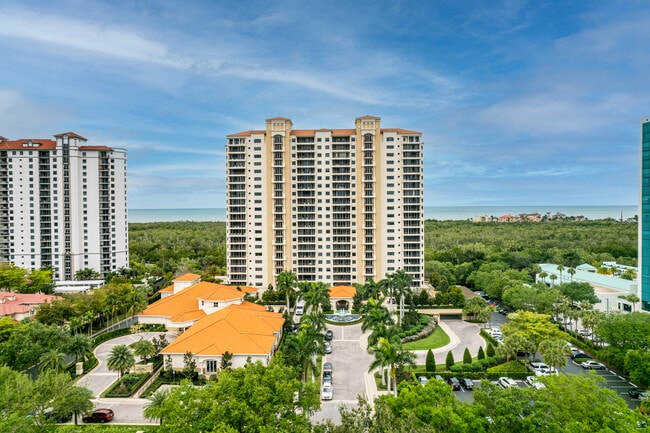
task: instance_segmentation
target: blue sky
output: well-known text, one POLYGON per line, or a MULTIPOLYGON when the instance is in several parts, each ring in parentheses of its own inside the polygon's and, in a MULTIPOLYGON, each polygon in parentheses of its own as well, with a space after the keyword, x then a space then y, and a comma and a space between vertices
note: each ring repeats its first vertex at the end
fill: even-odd
POLYGON ((358 115, 381 116, 383 126, 422 131, 425 144, 425 206, 478 205, 610 205, 637 204, 639 119, 650 116, 650 4, 646 1, 395 1, 136 1, 2 1, 0 5, 0 135, 10 138, 45 138, 71 130, 89 139, 89 143, 129 149, 129 208, 180 208, 225 207, 225 135, 263 127, 267 117, 290 117, 296 129, 350 128, 358 115))

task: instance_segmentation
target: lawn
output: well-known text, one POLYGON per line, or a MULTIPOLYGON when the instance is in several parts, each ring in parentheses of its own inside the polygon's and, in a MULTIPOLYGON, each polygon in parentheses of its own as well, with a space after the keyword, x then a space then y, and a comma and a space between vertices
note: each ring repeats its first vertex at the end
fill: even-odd
POLYGON ((450 341, 449 336, 444 332, 440 326, 436 326, 435 330, 427 337, 423 339, 411 342, 404 344, 404 349, 411 350, 425 350, 438 348, 447 345, 450 341))

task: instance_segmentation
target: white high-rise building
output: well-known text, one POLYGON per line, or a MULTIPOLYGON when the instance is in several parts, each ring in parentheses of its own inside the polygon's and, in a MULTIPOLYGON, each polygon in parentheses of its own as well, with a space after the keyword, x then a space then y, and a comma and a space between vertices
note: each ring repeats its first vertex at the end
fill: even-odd
POLYGON ((371 278, 378 282, 387 274, 402 269, 412 276, 414 288, 424 283, 423 143, 421 133, 397 128, 381 128, 379 117, 365 116, 356 119, 354 128, 296 130, 288 118, 268 118, 265 130, 254 130, 228 135, 226 147, 227 225, 227 262, 229 283, 266 288, 282 270, 292 270, 300 280, 340 284, 364 283, 371 278))
POLYGON ((0 136, 0 262, 9 262, 26 269, 52 268, 54 280, 72 280, 77 271, 87 268, 93 269, 103 276, 112 271, 128 266, 127 188, 126 174, 127 164, 126 150, 101 146, 88 145, 86 139, 72 132, 56 135, 54 139, 31 139, 9 140, 0 136))

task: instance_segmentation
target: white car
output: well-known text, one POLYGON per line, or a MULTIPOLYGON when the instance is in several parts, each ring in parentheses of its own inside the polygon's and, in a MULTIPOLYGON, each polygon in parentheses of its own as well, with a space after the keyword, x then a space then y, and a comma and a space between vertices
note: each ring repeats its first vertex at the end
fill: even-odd
POLYGON ((552 370, 547 364, 540 362, 532 362, 529 364, 529 368, 534 372, 536 376, 547 376, 551 374, 552 370))
POLYGON ((517 387, 517 384, 515 380, 511 378, 507 377, 500 377, 498 380, 498 384, 504 388, 517 387))
POLYGON ((535 389, 539 389, 546 388, 544 384, 538 381, 537 377, 533 376, 527 376, 527 377, 525 381, 529 386, 535 388, 535 389))
POLYGON ((599 362, 593 361, 586 361, 581 364, 582 368, 589 369, 589 370, 594 369, 606 369, 605 365, 599 362))
POLYGON ((324 400, 332 400, 333 396, 333 389, 331 383, 324 383, 321 392, 321 399, 324 400))

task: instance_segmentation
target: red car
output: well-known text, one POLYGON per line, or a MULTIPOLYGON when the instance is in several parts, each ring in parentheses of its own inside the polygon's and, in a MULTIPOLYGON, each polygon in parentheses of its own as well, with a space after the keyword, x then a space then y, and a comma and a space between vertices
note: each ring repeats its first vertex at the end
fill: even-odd
POLYGON ((114 417, 114 410, 107 408, 100 408, 102 409, 97 409, 90 414, 86 414, 82 419, 84 423, 103 423, 112 421, 114 417))

